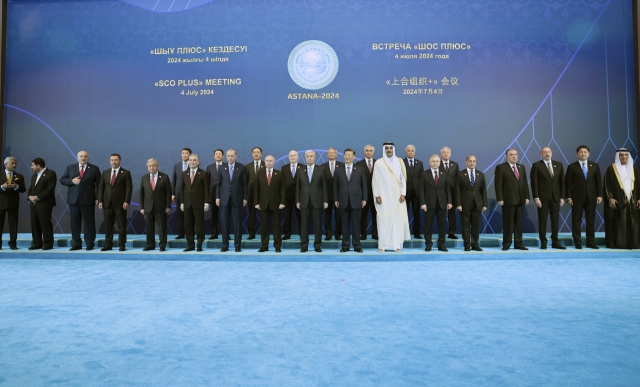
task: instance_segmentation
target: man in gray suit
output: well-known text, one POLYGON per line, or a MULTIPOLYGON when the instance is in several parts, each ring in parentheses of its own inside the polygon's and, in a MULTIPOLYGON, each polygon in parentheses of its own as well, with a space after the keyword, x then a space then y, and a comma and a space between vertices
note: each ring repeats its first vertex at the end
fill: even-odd
POLYGON ((155 250, 155 228, 159 226, 159 245, 160 251, 165 251, 167 243, 167 215, 171 210, 171 203, 172 189, 168 175, 158 171, 158 163, 156 159, 152 158, 147 161, 148 173, 142 176, 140 190, 140 213, 145 216, 146 230, 146 246, 143 251, 155 250))
POLYGON ((305 154, 306 165, 298 172, 296 180, 296 207, 300 209, 301 215, 300 234, 301 248, 300 252, 304 252, 308 251, 309 236, 308 230, 309 216, 313 218, 315 229, 315 233, 314 248, 316 252, 321 252, 322 230, 322 211, 328 207, 328 189, 325 178, 324 167, 315 165, 316 153, 309 149, 305 154))

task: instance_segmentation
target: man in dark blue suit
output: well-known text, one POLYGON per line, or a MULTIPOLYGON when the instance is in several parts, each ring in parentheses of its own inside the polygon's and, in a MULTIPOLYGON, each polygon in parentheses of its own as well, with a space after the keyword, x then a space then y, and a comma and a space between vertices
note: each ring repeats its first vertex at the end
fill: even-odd
POLYGON ((96 232, 95 219, 95 207, 98 203, 97 196, 99 183, 101 176, 99 167, 89 163, 89 156, 87 151, 80 151, 77 155, 78 162, 68 166, 60 180, 61 184, 68 187, 67 194, 67 203, 69 208, 70 216, 71 229, 73 244, 69 251, 78 250, 82 248, 82 240, 80 236, 81 228, 81 224, 84 223, 84 237, 87 250, 93 250, 95 245, 96 232))
POLYGON ((345 252, 349 251, 350 243, 350 232, 352 232, 353 238, 353 245, 354 251, 361 253, 362 251, 360 238, 361 236, 361 217, 362 209, 366 204, 366 200, 368 192, 367 187, 367 182, 364 168, 353 164, 355 153, 354 149, 349 148, 344 151, 344 168, 336 169, 334 174, 333 195, 335 201, 335 205, 340 211, 342 223, 342 247, 340 252, 345 252))
POLYGON ((177 212, 176 213, 178 217, 178 236, 174 239, 181 239, 185 238, 184 213, 179 209, 182 202, 180 196, 182 173, 188 169, 188 161, 192 151, 190 148, 183 148, 181 152, 181 157, 182 161, 175 164, 173 170, 171 179, 172 183, 172 202, 176 203, 177 212))
POLYGON ((221 213, 221 221, 223 245, 221 251, 224 252, 228 251, 229 243, 229 216, 232 215, 234 224, 234 244, 236 253, 241 251, 241 222, 243 211, 243 207, 247 205, 247 177, 245 165, 236 162, 237 155, 235 149, 229 149, 226 154, 227 162, 222 165, 222 171, 219 175, 216 193, 216 204, 219 208, 221 213))
POLYGON ((218 182, 218 178, 219 172, 223 164, 224 151, 221 149, 216 149, 214 152, 214 158, 215 162, 207 166, 206 171, 208 175, 210 187, 209 188, 209 198, 208 202, 213 203, 211 217, 211 229, 212 231, 209 240, 218 239, 218 206, 215 205, 216 193, 216 189, 218 182))

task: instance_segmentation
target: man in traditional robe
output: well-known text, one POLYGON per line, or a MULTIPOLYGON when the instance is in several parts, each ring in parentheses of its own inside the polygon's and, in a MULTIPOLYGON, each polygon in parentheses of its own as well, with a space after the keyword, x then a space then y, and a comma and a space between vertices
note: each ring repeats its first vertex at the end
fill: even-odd
POLYGON ((635 249, 640 247, 638 240, 640 214, 638 210, 640 203, 635 187, 637 183, 634 169, 627 149, 623 148, 616 151, 615 162, 607 168, 604 178, 604 184, 605 196, 609 202, 605 204, 605 242, 607 248, 614 248, 635 249))
POLYGON ((376 161, 372 179, 372 190, 376 202, 378 233, 378 248, 380 252, 387 250, 401 251, 404 241, 410 239, 410 234, 406 202, 405 201, 407 177, 404 164, 395 154, 395 148, 393 143, 383 143, 384 156, 376 161))

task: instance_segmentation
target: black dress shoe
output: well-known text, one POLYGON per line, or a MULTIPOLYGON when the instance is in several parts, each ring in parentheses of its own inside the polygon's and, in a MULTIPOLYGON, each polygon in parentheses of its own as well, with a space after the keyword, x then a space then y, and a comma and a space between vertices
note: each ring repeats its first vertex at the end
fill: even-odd
POLYGON ((448 249, 446 247, 442 246, 438 247, 438 249, 439 251, 448 252, 448 249))
POLYGON ((353 250, 358 253, 363 253, 363 252, 362 248, 357 248, 353 250))
POLYGON ((367 235, 362 235, 360 239, 363 240, 367 240, 367 235))
POLYGON ((148 246, 144 248, 143 251, 148 251, 155 250, 155 247, 152 247, 148 246))
POLYGON ((347 248, 341 248, 340 252, 342 253, 347 252, 350 250, 347 248))
POLYGON ((414 238, 417 239, 422 239, 422 235, 418 234, 414 234, 414 238))
POLYGON ((249 235, 247 239, 250 240, 251 240, 255 239, 255 235, 249 235))
POLYGON ((126 247, 124 246, 120 246, 119 249, 119 251, 126 251, 126 247))
POLYGON ((319 247, 314 249, 316 253, 317 252, 322 252, 322 249, 319 247))
POLYGON ((557 249, 566 250, 566 247, 562 245, 552 245, 552 248, 557 249))
POLYGON ((458 239, 458 237, 454 234, 449 234, 448 237, 450 239, 458 239))
POLYGON ((503 252, 504 251, 508 251, 510 247, 502 247, 503 252))
POLYGON ((27 249, 30 250, 35 250, 40 249, 43 247, 41 246, 31 246, 27 249))
POLYGON ((374 240, 378 240, 379 239, 378 234, 373 234, 372 237, 374 240))
POLYGON ((472 246, 472 250, 477 251, 483 251, 483 249, 478 246, 474 246, 473 248, 472 246))
POLYGON ((10 249, 13 250, 18 250, 18 247, 16 246, 10 246, 10 249))
POLYGON ((275 251, 277 253, 281 253, 281 249, 280 248, 276 248, 275 251))
POLYGON ((326 236, 325 239, 325 241, 327 241, 331 240, 331 236, 326 236))
POLYGON ((241 252, 241 247, 236 247, 235 250, 235 252, 241 252))
POLYGON ((185 252, 194 251, 195 250, 193 246, 190 246, 188 247, 182 251, 185 252))
POLYGON ((86 250, 89 251, 94 250, 94 246, 95 248, 94 244, 90 244, 92 245, 87 245, 86 250))
POLYGON ((101 248, 101 251, 108 251, 112 250, 112 247, 110 246, 103 246, 105 247, 101 248))
POLYGON ((49 250, 53 249, 53 246, 46 246, 41 249, 43 250, 49 250))
POLYGON ((302 253, 304 253, 308 251, 308 249, 306 248, 301 248, 300 251, 302 253))
POLYGON ((259 249, 258 252, 260 253, 264 252, 268 250, 268 249, 263 247, 259 249))
POLYGON ((71 251, 81 250, 83 248, 80 246, 73 246, 68 250, 71 251))
POLYGON ((522 250, 528 250, 528 248, 524 246, 517 246, 519 247, 515 247, 515 249, 522 250))
POLYGON ((582 249, 582 245, 575 245, 575 247, 574 245, 575 249, 582 249))
POLYGON ((464 251, 469 252, 467 251, 471 251, 472 250, 468 247, 466 247, 465 246, 464 251))
POLYGON ((430 246, 426 246, 425 248, 425 252, 426 251, 428 252, 432 250, 432 247, 430 246))
POLYGON ((543 250, 547 249, 547 245, 545 244, 541 244, 540 247, 540 249, 544 249, 543 250))
POLYGON ((599 247, 595 245, 587 245, 588 248, 595 249, 599 249, 599 247))
POLYGON ((336 235, 334 236, 335 240, 342 240, 341 235, 336 235))
POLYGON ((207 239, 212 240, 217 239, 217 235, 212 235, 207 239))
POLYGON ((291 236, 290 235, 286 235, 284 236, 283 236, 282 240, 287 240, 291 239, 291 236))
POLYGON ((166 249, 165 247, 161 247, 160 246, 159 251, 163 252, 167 250, 166 249))
POLYGON ((180 234, 175 238, 176 240, 181 239, 185 239, 185 235, 184 234, 180 234))
POLYGON ((228 251, 228 247, 222 247, 220 251, 221 252, 226 252, 228 251))

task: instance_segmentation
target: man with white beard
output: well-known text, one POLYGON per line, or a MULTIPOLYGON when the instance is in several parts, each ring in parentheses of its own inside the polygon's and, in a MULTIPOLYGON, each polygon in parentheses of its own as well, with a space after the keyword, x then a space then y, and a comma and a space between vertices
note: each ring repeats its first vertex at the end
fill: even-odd
POLYGON ((387 250, 401 251, 404 241, 410 239, 410 233, 405 199, 406 193, 406 170, 404 164, 395 154, 394 144, 388 142, 383 144, 384 156, 376 161, 372 179, 372 187, 377 213, 378 237, 378 248, 381 253, 387 250))

